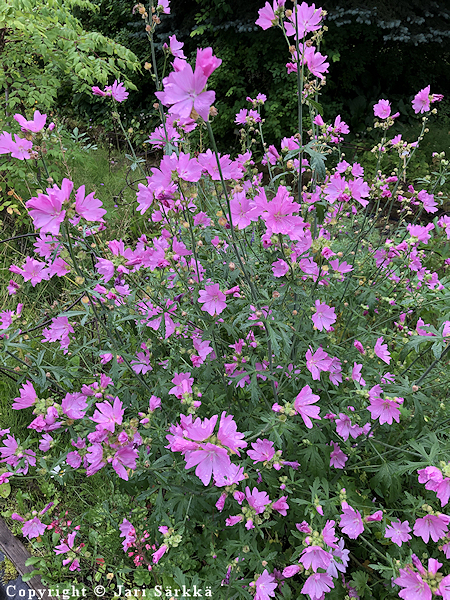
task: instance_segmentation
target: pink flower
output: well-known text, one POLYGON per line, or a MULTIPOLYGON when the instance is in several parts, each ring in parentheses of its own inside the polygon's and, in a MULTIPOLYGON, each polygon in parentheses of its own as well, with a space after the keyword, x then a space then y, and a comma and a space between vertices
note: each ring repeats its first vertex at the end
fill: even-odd
POLYGON ((198 48, 196 58, 196 69, 198 68, 202 70, 204 75, 208 77, 222 64, 222 60, 213 55, 211 46, 204 49, 198 48))
POLYGON ((221 494, 215 505, 218 511, 222 513, 227 495, 225 492, 221 494))
POLYGON ((33 145, 31 141, 21 138, 16 134, 14 143, 11 138, 7 151, 11 153, 11 157, 16 158, 19 160, 26 160, 31 158, 31 152, 33 145))
POLYGON ((366 381, 363 378, 361 374, 362 366, 364 365, 360 364, 357 364, 355 361, 354 364, 352 371, 352 380, 358 383, 362 386, 364 387, 366 385, 366 381))
POLYGON ((313 356, 311 346, 305 355, 306 359, 306 365, 312 376, 312 380, 320 380, 320 371, 326 371, 330 368, 331 360, 326 352, 320 347, 316 351, 313 356))
POLYGON ((44 337, 43 342, 51 342, 60 341, 60 348, 64 350, 64 354, 66 353, 70 342, 69 333, 74 333, 74 330, 67 317, 62 316, 54 318, 49 328, 43 329, 42 333, 44 337))
POLYGON ((262 440, 258 438, 256 442, 251 443, 253 450, 248 450, 247 453, 253 460, 255 465, 258 462, 267 462, 271 460, 275 454, 274 445, 271 441, 266 439, 262 440))
POLYGON ((184 45, 184 43, 177 40, 176 35, 171 35, 173 36, 169 36, 170 46, 170 51, 173 56, 178 58, 185 59, 186 59, 186 57, 182 49, 184 45))
POLYGON ((212 316, 218 315, 226 308, 225 295, 221 292, 219 288, 219 284, 215 284, 207 286, 205 290, 200 290, 198 302, 204 304, 201 310, 208 312, 212 316))
POLYGON ((219 430, 217 436, 218 439, 221 444, 228 447, 232 452, 240 456, 238 448, 244 448, 247 446, 247 442, 243 441, 244 434, 237 432, 237 426, 232 415, 225 416, 227 412, 223 411, 221 417, 219 425, 219 430))
POLYGON ((247 485, 245 492, 247 501, 252 508, 256 511, 256 514, 260 514, 264 512, 266 506, 270 504, 270 498, 266 492, 261 492, 255 487, 250 493, 250 489, 247 485))
POLYGON ((125 552, 134 544, 136 540, 135 529, 131 523, 126 519, 124 517, 122 524, 119 525, 120 537, 124 537, 122 544, 124 552, 125 552))
POLYGON ((391 116, 391 110, 391 106, 389 100, 380 99, 378 103, 374 105, 373 109, 374 111, 374 115, 382 119, 387 119, 390 115, 392 119, 397 117, 400 113, 397 113, 391 116))
POLYGON ((279 260, 272 263, 272 269, 274 276, 275 277, 280 278, 278 277, 283 277, 289 270, 289 266, 284 260, 280 259, 279 260))
POLYGON ((68 393, 62 401, 61 408, 64 414, 66 414, 69 419, 82 419, 85 415, 87 408, 87 399, 83 394, 79 393, 68 393))
POLYGON ((285 186, 280 185, 276 195, 271 201, 267 203, 266 208, 262 215, 267 227, 274 233, 290 234, 295 226, 303 222, 301 218, 292 214, 299 211, 300 205, 293 201, 293 197, 288 195, 289 193, 285 186))
POLYGON ((242 514, 239 515, 231 516, 226 519, 226 526, 233 526, 238 523, 242 521, 244 518, 242 514))
POLYGON ((413 530, 414 535, 422 538, 425 543, 428 543, 430 536, 434 542, 436 542, 444 537, 448 530, 448 525, 450 521, 450 517, 444 514, 438 515, 427 515, 424 517, 416 519, 413 530))
POLYGON ((152 554, 152 559, 154 564, 157 564, 162 557, 168 549, 168 546, 164 545, 162 545, 159 549, 152 554))
POLYGON ((437 204, 434 198, 434 194, 428 194, 425 190, 421 190, 418 194, 418 200, 422 203, 424 210, 428 213, 434 213, 438 211, 437 204))
POLYGON ((320 400, 319 396, 312 393, 312 390, 309 385, 305 385, 295 399, 294 407, 296 411, 302 418, 307 428, 310 429, 313 427, 311 419, 316 419, 321 420, 321 417, 319 417, 320 407, 311 405, 320 400))
POLYGON ((122 407, 122 403, 117 396, 114 400, 114 404, 112 405, 107 401, 96 404, 96 409, 91 420, 98 423, 101 430, 107 430, 114 434, 115 426, 116 424, 120 425, 122 422, 124 411, 122 407))
POLYGON ((263 573, 259 576, 255 583, 256 592, 255 596, 255 600, 270 600, 268 599, 275 596, 275 591, 278 586, 278 584, 273 576, 268 573, 266 568, 263 573))
POLYGON ((46 531, 46 525, 41 522, 36 516, 34 518, 25 522, 22 528, 22 534, 30 539, 39 537, 41 535, 46 531))
POLYGON ((284 578, 289 578, 295 575, 301 570, 301 566, 299 565, 290 565, 292 566, 285 567, 282 573, 282 574, 284 578))
POLYGON ((38 397, 32 383, 27 380, 20 390, 20 398, 15 398, 12 407, 13 410, 18 410, 30 407, 38 400, 38 397))
MULTIPOLYGON (((204 54, 200 54, 200 60, 198 55, 195 72, 188 63, 182 70, 173 72, 164 81, 164 91, 155 94, 158 98, 165 106, 169 106, 169 113, 177 115, 183 118, 189 118, 194 110, 206 121, 208 120, 209 110, 215 99, 215 92, 211 91, 204 91, 208 77, 205 73, 207 69, 208 61, 204 61, 204 54)), ((209 63, 212 69, 216 65, 219 60, 212 56, 212 50, 209 63)))
POLYGON ((315 573, 310 576, 305 583, 301 591, 302 594, 306 594, 310 596, 311 600, 321 600, 324 598, 324 594, 330 591, 330 589, 334 588, 334 585, 332 577, 326 573, 315 573))
POLYGON ((307 5, 305 1, 299 7, 297 4, 297 10, 293 12, 289 19, 285 23, 286 34, 289 36, 296 35, 296 25, 298 32, 298 38, 299 42, 308 33, 320 29, 320 23, 322 19, 322 9, 320 8, 316 9, 314 4, 310 6, 307 5))
POLYGON ((87 221, 94 222, 103 222, 102 218, 107 212, 105 209, 101 208, 102 202, 94 197, 94 191, 85 197, 85 186, 81 185, 78 189, 75 195, 76 200, 75 205, 75 209, 78 215, 87 221))
POLYGON ((192 374, 189 372, 184 373, 176 373, 171 383, 174 383, 175 387, 171 388, 168 393, 175 395, 180 401, 185 393, 192 394, 192 385, 194 382, 194 378, 189 376, 192 374))
POLYGON ((224 477, 228 473, 230 466, 230 460, 226 449, 217 446, 209 442, 203 444, 200 449, 186 452, 185 456, 186 462, 186 469, 196 466, 195 473, 206 487, 209 483, 213 474, 215 478, 224 477))
POLYGON ((34 113, 33 120, 27 121, 22 115, 18 114, 14 114, 14 119, 21 125, 22 131, 27 131, 36 133, 40 131, 44 128, 46 122, 47 114, 41 114, 37 109, 34 113))
POLYGON ((330 564, 331 558, 330 553, 324 550, 319 546, 309 546, 304 549, 301 556, 299 560, 303 565, 307 569, 312 569, 315 574, 319 568, 326 570, 330 564))
POLYGON ((330 466, 340 469, 345 468, 345 464, 348 459, 347 455, 343 452, 338 444, 332 441, 330 443, 334 448, 330 455, 330 466))
POLYGON ((385 338, 382 337, 378 338, 376 343, 374 349, 375 354, 382 360, 389 365, 391 358, 391 356, 388 350, 388 348, 387 344, 383 344, 384 339, 385 338))
MULTIPOLYGON (((134 470, 136 469, 136 460, 138 457, 138 453, 136 449, 131 446, 133 445, 129 445, 119 449, 115 454, 111 462, 112 467, 120 478, 128 482, 128 473, 127 469, 134 470)), ((119 440, 120 442, 120 435, 119 440)))
POLYGON ((450 477, 444 477, 440 469, 430 466, 418 471, 419 477, 419 483, 426 483, 425 488, 436 492, 437 497, 441 502, 441 506, 445 506, 448 502, 450 497, 450 477))
POLYGON ((158 12, 159 10, 165 14, 170 14, 170 8, 169 3, 170 5, 170 0, 158 0, 157 3, 157 8, 158 12))
POLYGON ((119 103, 124 101, 128 98, 129 94, 126 89, 123 83, 119 83, 116 79, 112 86, 106 86, 105 89, 106 95, 110 95, 119 103))
POLYGON ((355 511, 352 507, 347 505, 347 507, 343 508, 343 514, 341 515, 340 526, 343 532, 351 539, 355 539, 364 531, 364 527, 362 519, 359 511, 355 511))
POLYGON ((359 354, 365 355, 366 352, 365 351, 363 346, 361 342, 355 339, 354 342, 354 347, 361 353, 359 354))
POLYGON ((319 52, 315 52, 316 48, 314 46, 310 46, 305 48, 304 59, 308 68, 311 73, 322 80, 325 78, 323 74, 328 72, 329 62, 325 62, 328 57, 323 55, 319 52))
POLYGON ((50 233, 55 235, 59 234, 61 224, 64 220, 66 212, 62 207, 64 199, 57 190, 47 189, 48 195, 40 194, 36 197, 31 198, 26 204, 33 222, 35 229, 39 229, 43 233, 50 233))
POLYGON ((404 588, 399 592, 399 596, 405 600, 431 600, 432 594, 429 585, 423 580, 419 574, 415 572, 409 567, 405 569, 400 569, 400 576, 394 580, 394 583, 404 588))
POLYGON ((93 94, 97 96, 103 97, 106 96, 106 92, 102 91, 98 86, 93 86, 91 89, 93 94))
POLYGON ((283 516, 287 516, 287 511, 289 508, 289 506, 286 501, 287 500, 287 496, 283 496, 280 498, 272 504, 272 509, 277 511, 278 512, 283 516))
POLYGON ((386 398, 382 399, 378 394, 376 397, 370 397, 370 404, 367 408, 371 414, 372 419, 380 418, 379 419, 380 424, 387 423, 391 425, 394 419, 398 424, 400 417, 400 409, 397 407, 403 403, 403 398, 386 398))
POLYGON ((424 88, 417 93, 412 102, 413 111, 417 114, 426 112, 430 110, 430 84, 425 88, 424 88))
POLYGON ((315 301, 316 311, 312 317, 314 325, 317 329, 321 331, 324 329, 327 331, 330 331, 331 327, 336 321, 335 307, 331 307, 324 303, 322 303, 318 300, 315 301))
POLYGON ((256 21, 255 24, 259 26, 264 30, 266 30, 271 27, 278 24, 279 18, 274 14, 280 6, 284 5, 285 0, 273 0, 273 8, 268 1, 265 3, 264 7, 258 10, 259 17, 256 21))
POLYGON ((48 434, 43 434, 41 439, 39 443, 39 448, 42 452, 46 452, 50 449, 52 441, 53 443, 53 438, 48 434))
POLYGON ((245 196, 245 191, 234 193, 230 201, 231 214, 233 225, 238 227, 239 230, 246 228, 250 223, 258 220, 259 212, 255 203, 245 196))
POLYGON ((412 538, 409 534, 411 529, 407 520, 406 519, 403 523, 399 521, 392 521, 386 528, 384 537, 389 538, 396 544, 400 547, 404 541, 405 543, 412 538))

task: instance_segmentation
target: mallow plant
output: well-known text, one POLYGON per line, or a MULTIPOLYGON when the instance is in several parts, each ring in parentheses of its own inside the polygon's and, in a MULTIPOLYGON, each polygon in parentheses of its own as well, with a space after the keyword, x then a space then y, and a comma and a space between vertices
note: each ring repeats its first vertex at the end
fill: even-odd
MULTIPOLYGON (((93 537, 89 511, 65 515, 49 504, 11 515, 38 551, 37 570, 46 582, 103 582, 111 597, 119 597, 124 585, 147 587, 149 597, 197 586, 208 597, 265 600, 272 598, 396 598, 413 599, 450 598, 450 515, 446 514, 450 493, 447 396, 450 305, 448 282, 450 219, 440 208, 448 163, 443 155, 434 156, 435 170, 424 189, 407 169, 440 97, 427 86, 413 97, 412 108, 424 122, 420 138, 412 143, 389 134, 397 116, 386 98, 372 107, 380 138, 373 150, 378 162, 374 178, 365 177, 364 165, 347 159, 340 144, 350 129, 338 115, 332 123, 323 121, 319 99, 329 65, 319 49, 326 14, 318 7, 276 0, 260 9, 256 24, 263 28, 278 27, 288 43, 287 68, 298 81, 298 113, 293 115, 292 136, 268 148, 263 138, 264 93, 244 101, 235 121, 241 127, 242 153, 235 158, 218 153, 213 133, 215 92, 208 88, 208 78, 222 64, 211 48, 199 49, 191 65, 174 35, 165 51, 170 74, 155 78, 161 125, 149 135, 149 143, 163 151, 159 165, 146 174, 142 163, 135 208, 147 221, 140 239, 114 239, 105 209, 93 193, 65 178, 37 192, 25 203, 37 234, 32 255, 16 258, 10 268, 9 307, 0 313, 2 369, 19 376, 11 409, 27 415, 29 435, 22 440, 10 429, 1 430, 1 486, 24 477, 53 477, 57 471, 62 482, 80 482, 101 472, 129 502, 116 504, 104 529, 97 518, 93 537), (65 282, 65 294, 47 319, 22 323, 30 289, 56 278, 65 282), (197 152, 190 132, 201 132, 204 146, 197 152), (396 160, 396 169, 385 172, 386 155, 396 160), (112 538, 120 549, 113 557, 107 553, 112 538)), ((36 112, 32 120, 14 116, 25 134, 1 133, 0 151, 15 160, 46 161, 33 139, 45 127, 46 117, 36 112)), ((154 57, 153 34, 170 3, 134 9, 144 19, 154 57)), ((125 103, 128 93, 117 80, 111 87, 92 89, 102 102, 125 103)))

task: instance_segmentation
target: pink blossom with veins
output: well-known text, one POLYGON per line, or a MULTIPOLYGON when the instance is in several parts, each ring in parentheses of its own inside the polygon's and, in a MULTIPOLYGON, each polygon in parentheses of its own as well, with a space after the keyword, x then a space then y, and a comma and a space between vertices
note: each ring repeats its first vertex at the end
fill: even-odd
POLYGON ((393 399, 387 398, 382 399, 379 395, 371 398, 369 407, 366 408, 371 414, 372 419, 379 419, 380 424, 386 423, 391 425, 394 419, 399 424, 400 414, 399 405, 403 404, 404 398, 397 398, 393 399))
POLYGON ((63 349, 65 355, 67 353, 67 349, 70 343, 69 333, 74 333, 74 330, 67 317, 61 316, 53 319, 49 328, 43 329, 42 333, 44 337, 42 342, 53 342, 60 341, 60 348, 63 349))
POLYGON ((170 46, 170 51, 173 56, 178 58, 185 59, 186 59, 186 57, 182 49, 184 45, 184 43, 177 40, 176 35, 171 35, 173 36, 169 36, 170 46))
POLYGON ((330 455, 330 466, 336 468, 341 469, 345 468, 345 464, 349 457, 343 452, 338 444, 332 441, 329 443, 334 447, 330 455))
POLYGON ((267 493, 263 491, 261 492, 255 487, 251 492, 249 487, 247 486, 245 490, 246 499, 249 504, 256 512, 256 514, 260 514, 264 512, 266 506, 270 504, 270 499, 267 493))
POLYGON ((87 196, 85 196, 85 186, 81 185, 78 189, 75 195, 75 209, 78 215, 87 221, 92 222, 103 222, 103 217, 107 211, 102 208, 102 202, 94 197, 94 191, 87 196))
POLYGON ((255 24, 259 26, 264 30, 266 30, 278 24, 279 20, 278 16, 274 15, 280 6, 284 6, 286 0, 273 0, 272 7, 269 2, 266 2, 263 8, 259 9, 258 12, 259 16, 255 23, 255 24))
POLYGON ((399 593, 399 597, 404 598, 404 600, 414 599, 423 600, 431 600, 432 594, 429 585, 423 580, 419 574, 415 572, 409 567, 405 569, 400 569, 400 576, 395 579, 394 583, 404 588, 399 593))
POLYGON ((185 455, 186 465, 186 469, 196 466, 195 474, 199 477, 203 484, 206 486, 210 483, 211 477, 218 478, 224 477, 228 474, 231 462, 226 449, 217 446, 209 442, 200 446, 198 450, 187 451, 185 455))
POLYGON ((272 263, 272 269, 274 277, 278 278, 282 277, 287 274, 289 270, 289 266, 284 260, 280 259, 279 260, 272 263))
POLYGON ((377 356, 387 364, 389 365, 391 358, 391 356, 388 350, 388 348, 387 344, 383 344, 384 339, 385 338, 382 337, 378 338, 374 348, 374 351, 376 355, 377 356))
POLYGON ((271 201, 267 203, 266 211, 262 215, 268 229, 274 233, 289 234, 298 223, 303 222, 301 218, 292 214, 300 209, 300 204, 293 202, 293 198, 285 187, 280 185, 276 195, 271 201))
POLYGON ((107 401, 96 404, 96 409, 91 420, 99 424, 99 427, 103 430, 107 430, 114 434, 115 425, 122 425, 123 415, 125 411, 122 407, 122 403, 118 397, 115 397, 113 405, 107 401))
POLYGON ((13 410, 18 410, 31 407, 35 404, 38 399, 37 394, 31 382, 27 380, 20 390, 20 398, 15 398, 12 407, 13 410))
POLYGON ((294 406, 296 411, 302 418, 307 428, 311 429, 313 426, 311 419, 321 420, 321 417, 319 416, 320 408, 319 406, 311 406, 315 403, 320 400, 320 396, 313 394, 310 385, 305 385, 295 399, 294 406))
POLYGON ((430 110, 430 103, 443 100, 443 95, 439 94, 430 95, 430 84, 425 88, 424 88, 417 93, 412 102, 413 109, 416 114, 421 113, 421 114, 430 110))
POLYGON ((320 371, 326 371, 330 368, 331 360, 329 356, 320 346, 316 351, 313 356, 311 346, 305 355, 306 361, 306 365, 312 376, 313 380, 320 380, 320 371))
POLYGON ((209 75, 205 74, 211 72, 221 64, 221 61, 208 52, 210 48, 197 52, 197 60, 195 72, 188 63, 181 71, 171 73, 164 81, 164 91, 154 93, 164 106, 169 106, 169 113, 180 116, 182 118, 189 118, 194 110, 201 117, 206 121, 208 120, 209 110, 215 99, 215 91, 204 91, 207 81, 209 75))
POLYGON ((7 152, 11 152, 11 157, 20 160, 26 160, 31 158, 31 152, 33 145, 33 143, 27 139, 21 138, 16 134, 14 135, 15 141, 13 142, 11 137, 9 144, 7 142, 7 152))
POLYGON ((309 576, 303 587, 301 591, 302 594, 307 594, 311 600, 321 600, 324 598, 324 594, 330 591, 330 589, 334 588, 333 578, 327 573, 316 573, 309 576))
POLYGON ((448 530, 448 525, 450 522, 450 517, 444 514, 434 515, 429 514, 424 517, 416 519, 413 530, 414 535, 422 538, 425 543, 428 543, 430 536, 434 542, 436 542, 445 537, 448 530))
POLYGON ((245 228, 252 222, 258 221, 260 213, 255 202, 246 197, 245 191, 234 193, 230 201, 231 215, 232 217, 233 225, 238 227, 239 231, 245 228))
POLYGON ((288 503, 286 502, 287 498, 287 496, 283 496, 280 498, 272 504, 272 509, 277 511, 277 512, 283 516, 287 516, 287 511, 289 507, 288 503))
POLYGON ((364 531, 364 527, 360 512, 354 509, 348 505, 342 509, 343 513, 340 518, 340 526, 343 532, 351 539, 355 539, 364 531))
POLYGON ((77 392, 75 393, 67 393, 61 404, 61 408, 64 414, 70 419, 82 419, 85 415, 87 408, 87 398, 82 394, 77 392))
POLYGON ((247 450, 247 453, 252 460, 253 460, 255 464, 259 462, 267 462, 271 460, 275 454, 274 443, 271 441, 266 439, 262 440, 259 437, 256 442, 251 442, 252 450, 247 450))
POLYGON ((335 308, 329 306, 325 303, 321 303, 319 299, 315 301, 316 312, 313 314, 312 319, 315 327, 320 331, 324 330, 329 331, 336 320, 335 308))
POLYGON ((297 5, 296 10, 294 10, 288 20, 284 22, 285 29, 288 36, 296 35, 296 28, 298 32, 298 38, 299 42, 307 33, 320 29, 322 17, 322 9, 318 8, 316 9, 314 4, 308 6, 305 1, 299 6, 297 5))
POLYGON ((244 435, 243 433, 237 432, 237 426, 232 415, 226 416, 226 412, 224 410, 221 415, 217 437, 221 444, 228 447, 232 452, 240 456, 238 448, 244 448, 247 446, 247 442, 243 441, 244 435))
POLYGON ((46 525, 41 522, 39 518, 35 517, 34 518, 25 522, 22 527, 22 534, 30 539, 37 538, 45 533, 46 529, 47 529, 46 525))
POLYGON ((22 268, 16 267, 14 264, 9 270, 19 274, 23 277, 25 282, 30 281, 33 287, 34 287, 43 280, 49 280, 49 270, 46 265, 46 264, 27 256, 26 260, 22 268))
POLYGON ((273 575, 270 575, 266 568, 263 573, 259 576, 255 583, 255 587, 256 591, 255 595, 254 600, 269 600, 275 596, 275 591, 278 587, 278 583, 273 575))
POLYGON ((219 314, 226 308, 225 295, 220 291, 219 284, 215 284, 207 286, 205 290, 200 290, 198 302, 203 304, 201 310, 208 312, 212 317, 219 314))
POLYGON ((386 527, 384 537, 388 539, 391 538, 392 542, 401 547, 402 543, 408 541, 413 538, 409 534, 411 529, 407 520, 406 519, 403 523, 399 521, 392 521, 391 524, 386 527))
POLYGON ((331 554, 319 546, 309 546, 304 549, 301 556, 299 560, 303 565, 307 569, 312 569, 315 574, 319 568, 326 570, 331 562, 331 554))
POLYGON ((120 103, 124 101, 128 98, 129 94, 126 90, 124 84, 119 82, 115 80, 112 86, 106 86, 105 89, 106 95, 110 94, 116 101, 120 103))
POLYGON ((27 121, 23 116, 19 114, 15 114, 13 118, 18 122, 21 127, 22 131, 27 131, 31 132, 36 133, 40 131, 44 128, 46 122, 47 116, 46 114, 41 114, 39 110, 36 110, 34 113, 33 120, 27 121))

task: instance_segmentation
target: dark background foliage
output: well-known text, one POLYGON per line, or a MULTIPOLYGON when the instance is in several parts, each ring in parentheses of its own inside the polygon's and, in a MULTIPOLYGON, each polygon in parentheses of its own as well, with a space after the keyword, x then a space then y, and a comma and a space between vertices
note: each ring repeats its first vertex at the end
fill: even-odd
MULTIPOLYGON (((371 123, 371 107, 380 97, 388 98, 406 123, 412 115, 409 100, 420 89, 431 83, 432 93, 450 94, 450 9, 446 0, 427 2, 416 0, 324 0, 322 6, 328 13, 326 20, 327 31, 320 51, 328 55, 330 64, 326 87, 320 99, 326 119, 340 113, 349 124, 353 132, 362 131, 371 123)), ((289 58, 285 41, 277 27, 263 32, 255 23, 259 10, 264 4, 263 0, 192 0, 171 0, 171 15, 163 15, 157 30, 157 42, 160 47, 174 34, 185 43, 184 52, 190 58, 194 58, 196 48, 211 46, 224 63, 211 77, 211 88, 215 89, 219 114, 214 123, 216 131, 224 143, 237 149, 237 133, 231 126, 236 112, 247 105, 245 98, 263 92, 269 97, 265 108, 266 126, 266 139, 270 143, 295 131, 296 97, 295 75, 287 75, 285 65, 289 58)), ((130 48, 145 62, 150 59, 150 47, 139 15, 131 15, 132 5, 125 0, 96 0, 101 10, 97 15, 80 14, 86 28, 98 30, 130 48)), ((127 109, 135 113, 152 110, 154 85, 148 72, 144 71, 135 78, 140 91, 132 94, 127 103, 127 109)), ((76 100, 77 111, 97 120, 106 119, 106 107, 81 94, 76 100)))

